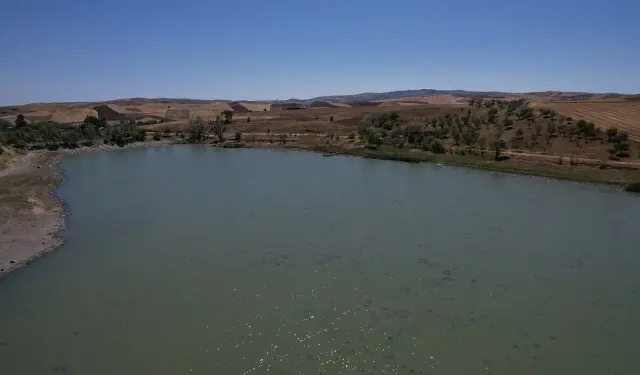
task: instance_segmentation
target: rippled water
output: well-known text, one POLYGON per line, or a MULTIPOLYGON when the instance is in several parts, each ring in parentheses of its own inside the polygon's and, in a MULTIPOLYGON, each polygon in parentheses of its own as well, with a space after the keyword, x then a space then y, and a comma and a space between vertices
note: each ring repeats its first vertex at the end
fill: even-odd
POLYGON ((640 373, 640 199, 610 188, 454 168, 280 151, 232 150, 180 146, 65 157, 62 164, 67 180, 58 193, 70 206, 69 226, 63 247, 0 281, 0 374, 360 374, 636 374, 640 373))

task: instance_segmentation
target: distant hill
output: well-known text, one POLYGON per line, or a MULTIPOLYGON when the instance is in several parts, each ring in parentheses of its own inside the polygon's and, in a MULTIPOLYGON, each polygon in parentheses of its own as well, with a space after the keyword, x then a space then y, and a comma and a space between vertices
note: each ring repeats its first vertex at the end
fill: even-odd
POLYGON ((406 90, 386 92, 376 93, 371 92, 351 95, 345 95, 325 96, 308 99, 310 101, 339 102, 366 102, 393 99, 409 98, 434 95, 451 95, 466 96, 481 97, 504 96, 508 93, 496 92, 466 91, 464 90, 446 90, 424 89, 417 89, 415 90, 406 90))

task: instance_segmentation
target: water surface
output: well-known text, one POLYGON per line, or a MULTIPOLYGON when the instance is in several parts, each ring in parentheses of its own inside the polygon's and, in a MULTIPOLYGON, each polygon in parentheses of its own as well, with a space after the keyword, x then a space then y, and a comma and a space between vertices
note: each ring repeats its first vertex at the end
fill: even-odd
POLYGON ((638 374, 640 370, 640 199, 617 190, 580 184, 454 168, 280 151, 232 150, 179 146, 64 157, 62 165, 67 180, 58 193, 70 206, 69 226, 63 247, 0 281, 0 369, 3 374, 367 374, 638 374))

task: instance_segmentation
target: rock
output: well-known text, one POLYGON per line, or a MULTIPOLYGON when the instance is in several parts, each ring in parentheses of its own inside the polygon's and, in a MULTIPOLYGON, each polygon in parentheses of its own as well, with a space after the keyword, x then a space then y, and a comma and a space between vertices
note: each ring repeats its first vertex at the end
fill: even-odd
POLYGON ((11 264, 15 264, 15 261, 11 260, 13 261, 8 262, 11 264))

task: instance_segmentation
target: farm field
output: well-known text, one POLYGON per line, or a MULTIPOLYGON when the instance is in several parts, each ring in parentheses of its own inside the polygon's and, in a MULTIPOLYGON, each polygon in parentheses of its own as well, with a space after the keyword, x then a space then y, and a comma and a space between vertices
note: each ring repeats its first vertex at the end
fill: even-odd
POLYGON ((622 131, 628 132, 631 138, 640 139, 640 101, 588 101, 584 102, 552 102, 538 103, 534 106, 552 109, 563 115, 586 120, 604 128, 615 127, 622 131))

